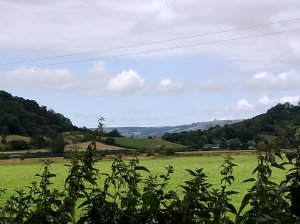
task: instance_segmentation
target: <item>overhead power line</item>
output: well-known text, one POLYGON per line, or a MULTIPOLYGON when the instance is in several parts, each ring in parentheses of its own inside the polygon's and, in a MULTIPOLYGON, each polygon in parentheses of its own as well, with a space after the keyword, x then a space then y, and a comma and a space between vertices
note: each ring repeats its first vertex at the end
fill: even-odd
POLYGON ((123 46, 104 49, 89 51, 85 51, 76 53, 68 54, 61 55, 48 57, 38 58, 26 60, 14 61, 6 63, 0 63, 0 66, 12 65, 15 64, 26 63, 31 62, 48 60, 62 58, 76 56, 85 55, 95 53, 105 52, 110 51, 124 49, 143 46, 151 45, 169 42, 187 39, 190 39, 203 36, 207 36, 217 34, 226 33, 235 31, 251 29, 255 28, 268 26, 278 24, 291 22, 300 20, 300 18, 293 18, 295 19, 283 20, 274 22, 244 27, 231 29, 223 30, 219 31, 200 34, 194 35, 184 36, 175 38, 156 41, 142 43, 123 46))
MULTIPOLYGON (((300 28, 288 30, 281 31, 262 34, 240 37, 227 39, 212 41, 199 43, 197 44, 192 44, 179 46, 163 48, 152 50, 142 51, 129 53, 119 54, 108 56, 93 58, 77 60, 59 62, 44 64, 35 66, 33 67, 44 67, 56 65, 66 64, 83 62, 90 61, 101 60, 115 58, 127 56, 135 55, 165 51, 184 48, 212 44, 221 43, 239 40, 247 39, 265 36, 268 36, 290 32, 300 31, 300 28)), ((33 66, 28 66, 24 67, 19 67, 11 69, 0 69, 0 71, 6 71, 18 69, 23 69, 32 68, 33 66)))

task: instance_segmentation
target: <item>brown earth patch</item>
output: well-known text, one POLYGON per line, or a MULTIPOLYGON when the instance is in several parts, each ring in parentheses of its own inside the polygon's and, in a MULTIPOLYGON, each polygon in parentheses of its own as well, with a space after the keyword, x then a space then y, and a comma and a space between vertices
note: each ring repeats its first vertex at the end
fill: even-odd
MULTIPOLYGON (((82 142, 84 143, 73 144, 67 145, 65 149, 66 151, 71 150, 72 150, 76 149, 80 151, 84 151, 88 146, 91 142, 82 142)), ((108 145, 100 142, 96 142, 96 146, 97 150, 116 150, 125 149, 125 148, 117 146, 109 145, 108 145)))

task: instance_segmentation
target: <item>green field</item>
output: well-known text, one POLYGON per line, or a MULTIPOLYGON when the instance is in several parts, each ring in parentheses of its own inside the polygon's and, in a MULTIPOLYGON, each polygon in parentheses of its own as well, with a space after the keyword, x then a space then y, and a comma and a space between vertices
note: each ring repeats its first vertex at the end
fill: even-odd
MULTIPOLYGON (((165 145, 163 146, 171 147, 175 149, 181 149, 186 148, 186 146, 179 144, 174 143, 162 140, 156 139, 135 138, 118 137, 114 137, 115 141, 116 139, 116 144, 122 147, 128 148, 141 149, 158 149, 159 147, 165 145)), ((107 138, 103 138, 104 140, 107 138)))
MULTIPOLYGON (((170 165, 174 166, 175 171, 171 178, 169 188, 174 190, 180 193, 181 189, 180 185, 186 180, 190 178, 185 169, 190 169, 203 168, 208 177, 208 181, 218 187, 220 183, 220 179, 219 168, 222 163, 223 159, 221 156, 216 156, 198 157, 180 157, 158 158, 149 159, 143 158, 140 161, 141 165, 145 166, 152 172, 158 174, 164 173, 164 167, 170 165)), ((0 171, 1 187, 7 189, 6 194, 2 196, 1 201, 2 203, 13 193, 14 189, 24 188, 26 186, 36 179, 35 174, 41 172, 42 164, 41 162, 29 163, 30 160, 21 162, 20 160, 18 164, 8 163, 9 160, 0 162, 0 171)), ((239 165, 234 171, 235 181, 231 188, 231 189, 243 193, 234 196, 233 201, 236 207, 238 207, 244 195, 251 185, 251 183, 240 183, 244 180, 252 176, 252 172, 256 165, 256 157, 252 155, 239 155, 234 157, 234 162, 239 165)), ((61 161, 52 163, 52 172, 58 175, 53 180, 53 186, 59 189, 63 189, 65 179, 67 175, 67 168, 63 165, 68 161, 61 161)), ((110 166, 112 162, 110 159, 98 162, 97 166, 100 170, 106 173, 110 173, 110 166)), ((286 171, 279 170, 274 167, 273 177, 275 181, 280 182, 285 175, 286 171)), ((147 173, 142 174, 147 176, 147 173)))

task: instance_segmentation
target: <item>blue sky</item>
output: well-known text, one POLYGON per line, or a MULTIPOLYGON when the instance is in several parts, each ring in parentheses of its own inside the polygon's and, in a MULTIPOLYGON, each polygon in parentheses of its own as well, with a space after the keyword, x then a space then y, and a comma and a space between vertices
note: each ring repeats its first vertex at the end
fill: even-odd
POLYGON ((233 119, 249 118, 264 112, 272 106, 280 102, 298 103, 300 99, 300 43, 299 39, 300 19, 300 2, 296 0, 279 1, 263 0, 258 2, 237 0, 224 1, 176 0, 152 0, 144 1, 134 0, 112 1, 56 0, 44 2, 35 0, 25 1, 14 0, 8 1, 0 0, 0 88, 16 95, 34 100, 70 118, 74 124, 79 126, 94 127, 100 116, 106 117, 106 126, 153 126, 185 124, 216 119, 233 119), (5 63, 99 50, 210 33, 233 29, 237 30, 167 42, 58 58, 5 65, 5 63), (98 58, 78 63, 49 64, 98 58), (249 29, 240 28, 270 23, 270 25, 249 29), (250 36, 259 36, 232 41, 223 41, 250 36), (173 50, 154 52, 163 48, 177 48, 173 50), (179 46, 201 44, 193 47, 178 48, 179 46), (142 51, 155 51, 147 54, 134 54, 142 51), (126 56, 111 58, 107 56, 130 54, 126 56), (260 35, 277 32, 284 33, 265 36, 260 35), (218 42, 213 44, 204 44, 208 42, 218 42))

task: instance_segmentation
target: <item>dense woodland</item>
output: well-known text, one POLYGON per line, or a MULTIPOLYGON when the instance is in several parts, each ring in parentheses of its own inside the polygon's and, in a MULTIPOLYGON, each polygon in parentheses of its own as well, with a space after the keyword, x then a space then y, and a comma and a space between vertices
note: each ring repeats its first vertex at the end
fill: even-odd
POLYGON ((45 106, 41 106, 35 101, 13 96, 5 91, 0 91, 0 134, 16 134, 26 136, 46 135, 50 132, 61 132, 68 131, 77 130, 78 128, 74 126, 70 120, 61 114, 55 112, 51 109, 49 109, 45 106))
MULTIPOLYGON (((259 115, 251 119, 246 120, 230 125, 225 125, 224 127, 216 126, 207 130, 203 130, 175 133, 167 133, 163 135, 163 139, 169 141, 179 143, 191 147, 189 148, 200 149, 206 144, 218 144, 223 149, 244 149, 253 148, 260 144, 267 144, 278 136, 278 128, 282 127, 289 128, 294 130, 300 127, 300 103, 295 106, 289 103, 282 104, 279 104, 268 110, 267 113, 259 115)), ((279 146, 288 147, 288 142, 283 141, 281 142, 277 142, 279 146)))

